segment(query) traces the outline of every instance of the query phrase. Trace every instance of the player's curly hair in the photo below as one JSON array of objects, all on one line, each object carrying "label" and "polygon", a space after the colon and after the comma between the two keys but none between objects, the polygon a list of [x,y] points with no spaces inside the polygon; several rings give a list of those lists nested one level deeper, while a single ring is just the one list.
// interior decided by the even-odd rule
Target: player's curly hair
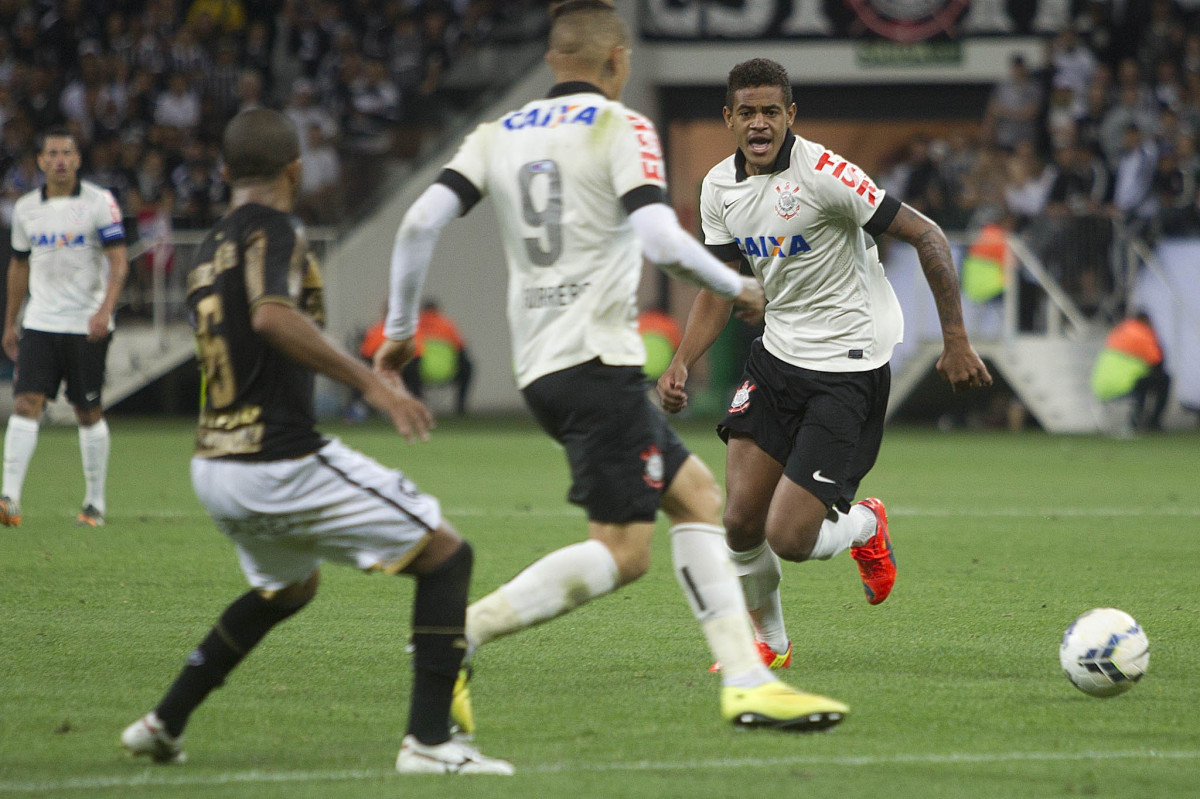
[{"label": "player's curly hair", "polygon": [[785,109],[793,104],[793,96],[791,83],[785,68],[775,61],[764,58],[756,58],[738,64],[729,72],[725,105],[732,110],[734,93],[739,89],[767,86],[777,86],[782,89]]},{"label": "player's curly hair", "polygon": [[277,177],[292,162],[300,157],[299,140],[296,128],[291,119],[281,112],[264,108],[256,108],[240,112],[225,127],[222,144],[222,155],[231,181],[248,180],[267,180]]}]

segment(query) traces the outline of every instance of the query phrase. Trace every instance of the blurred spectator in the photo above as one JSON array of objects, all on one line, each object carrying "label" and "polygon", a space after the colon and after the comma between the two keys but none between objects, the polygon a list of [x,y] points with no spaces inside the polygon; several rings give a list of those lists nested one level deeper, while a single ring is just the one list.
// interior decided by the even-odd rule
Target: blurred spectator
[{"label": "blurred spectator", "polygon": [[323,143],[332,143],[338,135],[338,123],[325,108],[315,103],[315,87],[309,78],[298,78],[293,82],[288,103],[283,110],[296,126],[301,135],[301,143],[302,149],[307,146],[308,140],[305,133],[311,125],[316,125],[320,130]]},{"label": "blurred spectator", "polygon": [[1072,92],[1076,102],[1083,104],[1097,64],[1097,57],[1078,37],[1075,30],[1068,27],[1059,32],[1054,39],[1051,48],[1052,85],[1065,88]]},{"label": "blurred spectator", "polygon": [[1001,147],[1012,148],[1021,142],[1035,142],[1038,134],[1037,121],[1043,98],[1042,89],[1034,79],[1030,76],[1023,57],[1018,55],[1012,57],[1008,77],[996,84],[991,94],[984,117],[984,125],[994,143]]},{"label": "blurred spectator", "polygon": [[238,83],[241,70],[237,43],[233,38],[224,37],[218,41],[215,58],[211,68],[206,71],[202,80],[202,93],[205,98],[210,100],[212,110],[224,120],[233,116],[238,106]]},{"label": "blurred spectator", "polygon": [[[1091,386],[1097,398],[1105,402],[1126,398],[1131,400],[1130,416],[1125,424],[1118,426],[1116,432],[1127,433],[1133,430],[1161,430],[1161,422],[1169,394],[1171,379],[1165,368],[1162,350],[1148,315],[1143,312],[1138,312],[1115,326],[1106,339],[1104,347],[1094,365],[1091,377]],[[1154,401],[1147,414],[1146,405],[1152,396]]]},{"label": "blurred spectator", "polygon": [[171,214],[172,193],[165,191],[158,200],[146,200],[136,188],[131,188],[126,197],[127,212],[133,223],[133,235],[130,237],[148,248],[143,256],[132,262],[133,281],[135,288],[131,309],[134,313],[146,313],[153,295],[154,270],[158,268],[162,272],[164,283],[172,273],[175,253],[171,238],[172,233]]},{"label": "blurred spectator", "polygon": [[1180,133],[1176,138],[1172,148],[1161,153],[1155,178],[1155,187],[1161,211],[1161,232],[1168,236],[1191,236],[1200,235],[1200,220],[1196,213],[1196,203],[1200,173],[1194,136]]},{"label": "blurred spectator", "polygon": [[1007,210],[1017,221],[1017,230],[1041,216],[1046,206],[1050,190],[1056,176],[1055,167],[1044,164],[1031,142],[1023,142],[1017,146],[1007,163],[1004,197]]},{"label": "blurred spectator", "polygon": [[1153,235],[1156,231],[1156,218],[1160,208],[1159,200],[1154,190],[1154,184],[1158,159],[1158,147],[1152,136],[1145,135],[1137,126],[1131,124],[1125,128],[1121,151],[1115,168],[1113,204],[1117,217],[1124,224],[1129,235]]},{"label": "blurred spectator", "polygon": [[170,76],[167,90],[158,94],[155,105],[154,122],[159,125],[189,130],[195,129],[200,124],[200,98],[190,84],[188,76],[184,73],[174,72]]},{"label": "blurred spectator", "polygon": [[1142,76],[1148,76],[1153,74],[1158,64],[1165,61],[1176,61],[1182,53],[1184,28],[1173,4],[1170,0],[1151,0],[1149,21],[1142,33],[1137,46],[1137,57]]},{"label": "blurred spectator", "polygon": [[248,26],[241,46],[240,61],[244,67],[255,71],[262,77],[265,90],[269,92],[273,87],[274,72],[272,62],[270,31],[265,22],[261,20],[254,20]]},{"label": "blurred spectator", "polygon": [[388,154],[392,147],[392,134],[400,113],[400,97],[382,59],[370,59],[359,69],[357,54],[346,54],[343,76],[349,79],[344,86],[346,107],[342,123],[344,160],[348,182],[356,187],[356,193],[363,197],[370,195],[381,181],[380,159]]},{"label": "blurred spectator", "polygon": [[338,220],[342,213],[341,186],[341,165],[336,149],[332,146],[321,125],[311,121],[306,127],[301,128],[302,134],[301,158],[303,167],[300,195],[297,205],[297,212],[304,221],[314,224],[329,224]]},{"label": "blurred spectator", "polygon": [[1124,84],[1119,90],[1117,101],[1107,112],[1101,125],[1099,133],[1102,151],[1110,166],[1115,169],[1118,162],[1128,148],[1127,141],[1129,128],[1134,128],[1140,131],[1153,131],[1157,122],[1157,114],[1152,114],[1146,111],[1141,100],[1141,88],[1137,85]]},{"label": "blurred spectator", "polygon": [[1075,122],[1075,135],[1077,143],[1099,156],[1104,152],[1102,142],[1101,129],[1109,108],[1109,89],[1104,81],[1094,76],[1086,92],[1083,106]]},{"label": "blurred spectator", "polygon": [[1083,101],[1079,99],[1064,79],[1060,76],[1055,78],[1051,91],[1045,116],[1046,133],[1050,150],[1066,147],[1076,139],[1077,120],[1084,116],[1085,108]]},{"label": "blurred spectator", "polygon": [[167,55],[168,59],[168,68],[173,72],[183,73],[194,79],[200,79],[211,63],[210,55],[197,40],[191,28],[187,26],[181,26],[175,32],[170,44]]},{"label": "blurred spectator", "polygon": [[1049,192],[1045,215],[1046,238],[1042,255],[1051,274],[1057,278],[1064,289],[1086,313],[1099,308],[1105,294],[1111,286],[1109,266],[1109,249],[1112,239],[1111,223],[1104,211],[1111,198],[1111,176],[1102,159],[1082,145],[1076,143],[1055,151],[1056,178]]},{"label": "blurred spectator", "polygon": [[263,90],[264,92],[263,77],[257,71],[249,69],[243,69],[238,76],[237,87],[237,99],[238,103],[236,112],[263,107],[264,103]]}]

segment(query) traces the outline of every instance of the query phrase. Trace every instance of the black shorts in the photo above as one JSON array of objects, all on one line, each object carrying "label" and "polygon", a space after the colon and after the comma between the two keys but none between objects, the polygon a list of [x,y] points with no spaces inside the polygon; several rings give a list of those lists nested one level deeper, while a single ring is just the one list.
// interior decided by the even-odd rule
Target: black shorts
[{"label": "black shorts", "polygon": [[890,365],[864,372],[821,372],[793,366],[769,354],[759,338],[753,342],[742,379],[727,414],[716,430],[727,443],[731,434],[747,435],[766,453],[783,465],[786,476],[830,506],[848,512],[861,481],[875,463],[881,441],[890,389]]},{"label": "black shorts", "polygon": [[568,501],[586,508],[590,522],[607,523],[654,522],[663,490],[668,486],[690,453],[669,425],[663,413],[649,400],[647,380],[640,367],[608,366],[595,359],[539,378],[522,390],[523,398],[542,428],[565,448],[572,474]]},{"label": "black shorts", "polygon": [[107,352],[112,334],[98,341],[89,342],[84,334],[57,333],[26,329],[21,333],[17,362],[14,375],[14,394],[29,393],[42,394],[49,400],[56,399],[61,382],[66,381],[66,398],[76,409],[87,410],[100,407]]}]

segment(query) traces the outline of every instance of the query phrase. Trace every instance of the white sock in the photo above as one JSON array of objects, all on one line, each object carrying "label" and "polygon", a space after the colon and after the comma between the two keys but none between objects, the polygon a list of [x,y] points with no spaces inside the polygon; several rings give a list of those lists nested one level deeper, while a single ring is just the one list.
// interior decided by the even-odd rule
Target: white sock
[{"label": "white sock", "polygon": [[110,447],[110,430],[104,418],[90,426],[79,425],[79,440],[86,491],[83,505],[93,505],[102,514],[106,513],[105,495],[107,470]]},{"label": "white sock", "polygon": [[704,524],[681,524],[670,529],[672,554],[676,575],[694,615],[701,624],[712,654],[721,664],[722,684],[743,687],[754,687],[775,679],[762,663],[758,655],[747,619],[746,603],[724,544],[724,532],[720,527]]},{"label": "white sock", "polygon": [[0,494],[11,498],[19,504],[27,471],[37,445],[39,425],[36,420],[14,414],[9,417],[4,443],[3,485],[0,489]]},{"label": "white sock", "polygon": [[866,543],[876,531],[876,521],[874,513],[864,505],[856,504],[846,513],[838,513],[836,521],[824,520],[817,540],[809,559],[827,560],[851,546],[860,546]]},{"label": "white sock", "polygon": [[782,573],[778,557],[764,541],[758,546],[743,552],[727,550],[740,581],[748,610],[756,629],[756,637],[767,644],[778,654],[786,653],[789,640],[784,622],[779,589]]},{"label": "white sock", "polygon": [[562,615],[592,599],[612,592],[618,586],[618,567],[609,549],[599,541],[589,540],[554,551],[533,563],[507,583],[468,606],[466,618],[466,633],[469,653],[492,640]]}]

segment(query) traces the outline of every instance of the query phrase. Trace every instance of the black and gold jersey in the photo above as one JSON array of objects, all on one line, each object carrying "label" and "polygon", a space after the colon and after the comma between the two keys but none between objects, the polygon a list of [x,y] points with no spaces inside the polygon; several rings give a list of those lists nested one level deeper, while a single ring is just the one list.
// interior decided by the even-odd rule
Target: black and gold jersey
[{"label": "black and gold jersey", "polygon": [[202,402],[194,452],[198,457],[264,461],[301,457],[318,449],[326,441],[314,430],[313,373],[277,350],[251,328],[252,313],[261,303],[282,303],[298,309],[319,324],[323,323],[322,283],[318,263],[310,251],[301,225],[290,215],[262,205],[247,204],[229,213],[213,227],[198,250],[187,279],[187,300],[203,374]]}]

